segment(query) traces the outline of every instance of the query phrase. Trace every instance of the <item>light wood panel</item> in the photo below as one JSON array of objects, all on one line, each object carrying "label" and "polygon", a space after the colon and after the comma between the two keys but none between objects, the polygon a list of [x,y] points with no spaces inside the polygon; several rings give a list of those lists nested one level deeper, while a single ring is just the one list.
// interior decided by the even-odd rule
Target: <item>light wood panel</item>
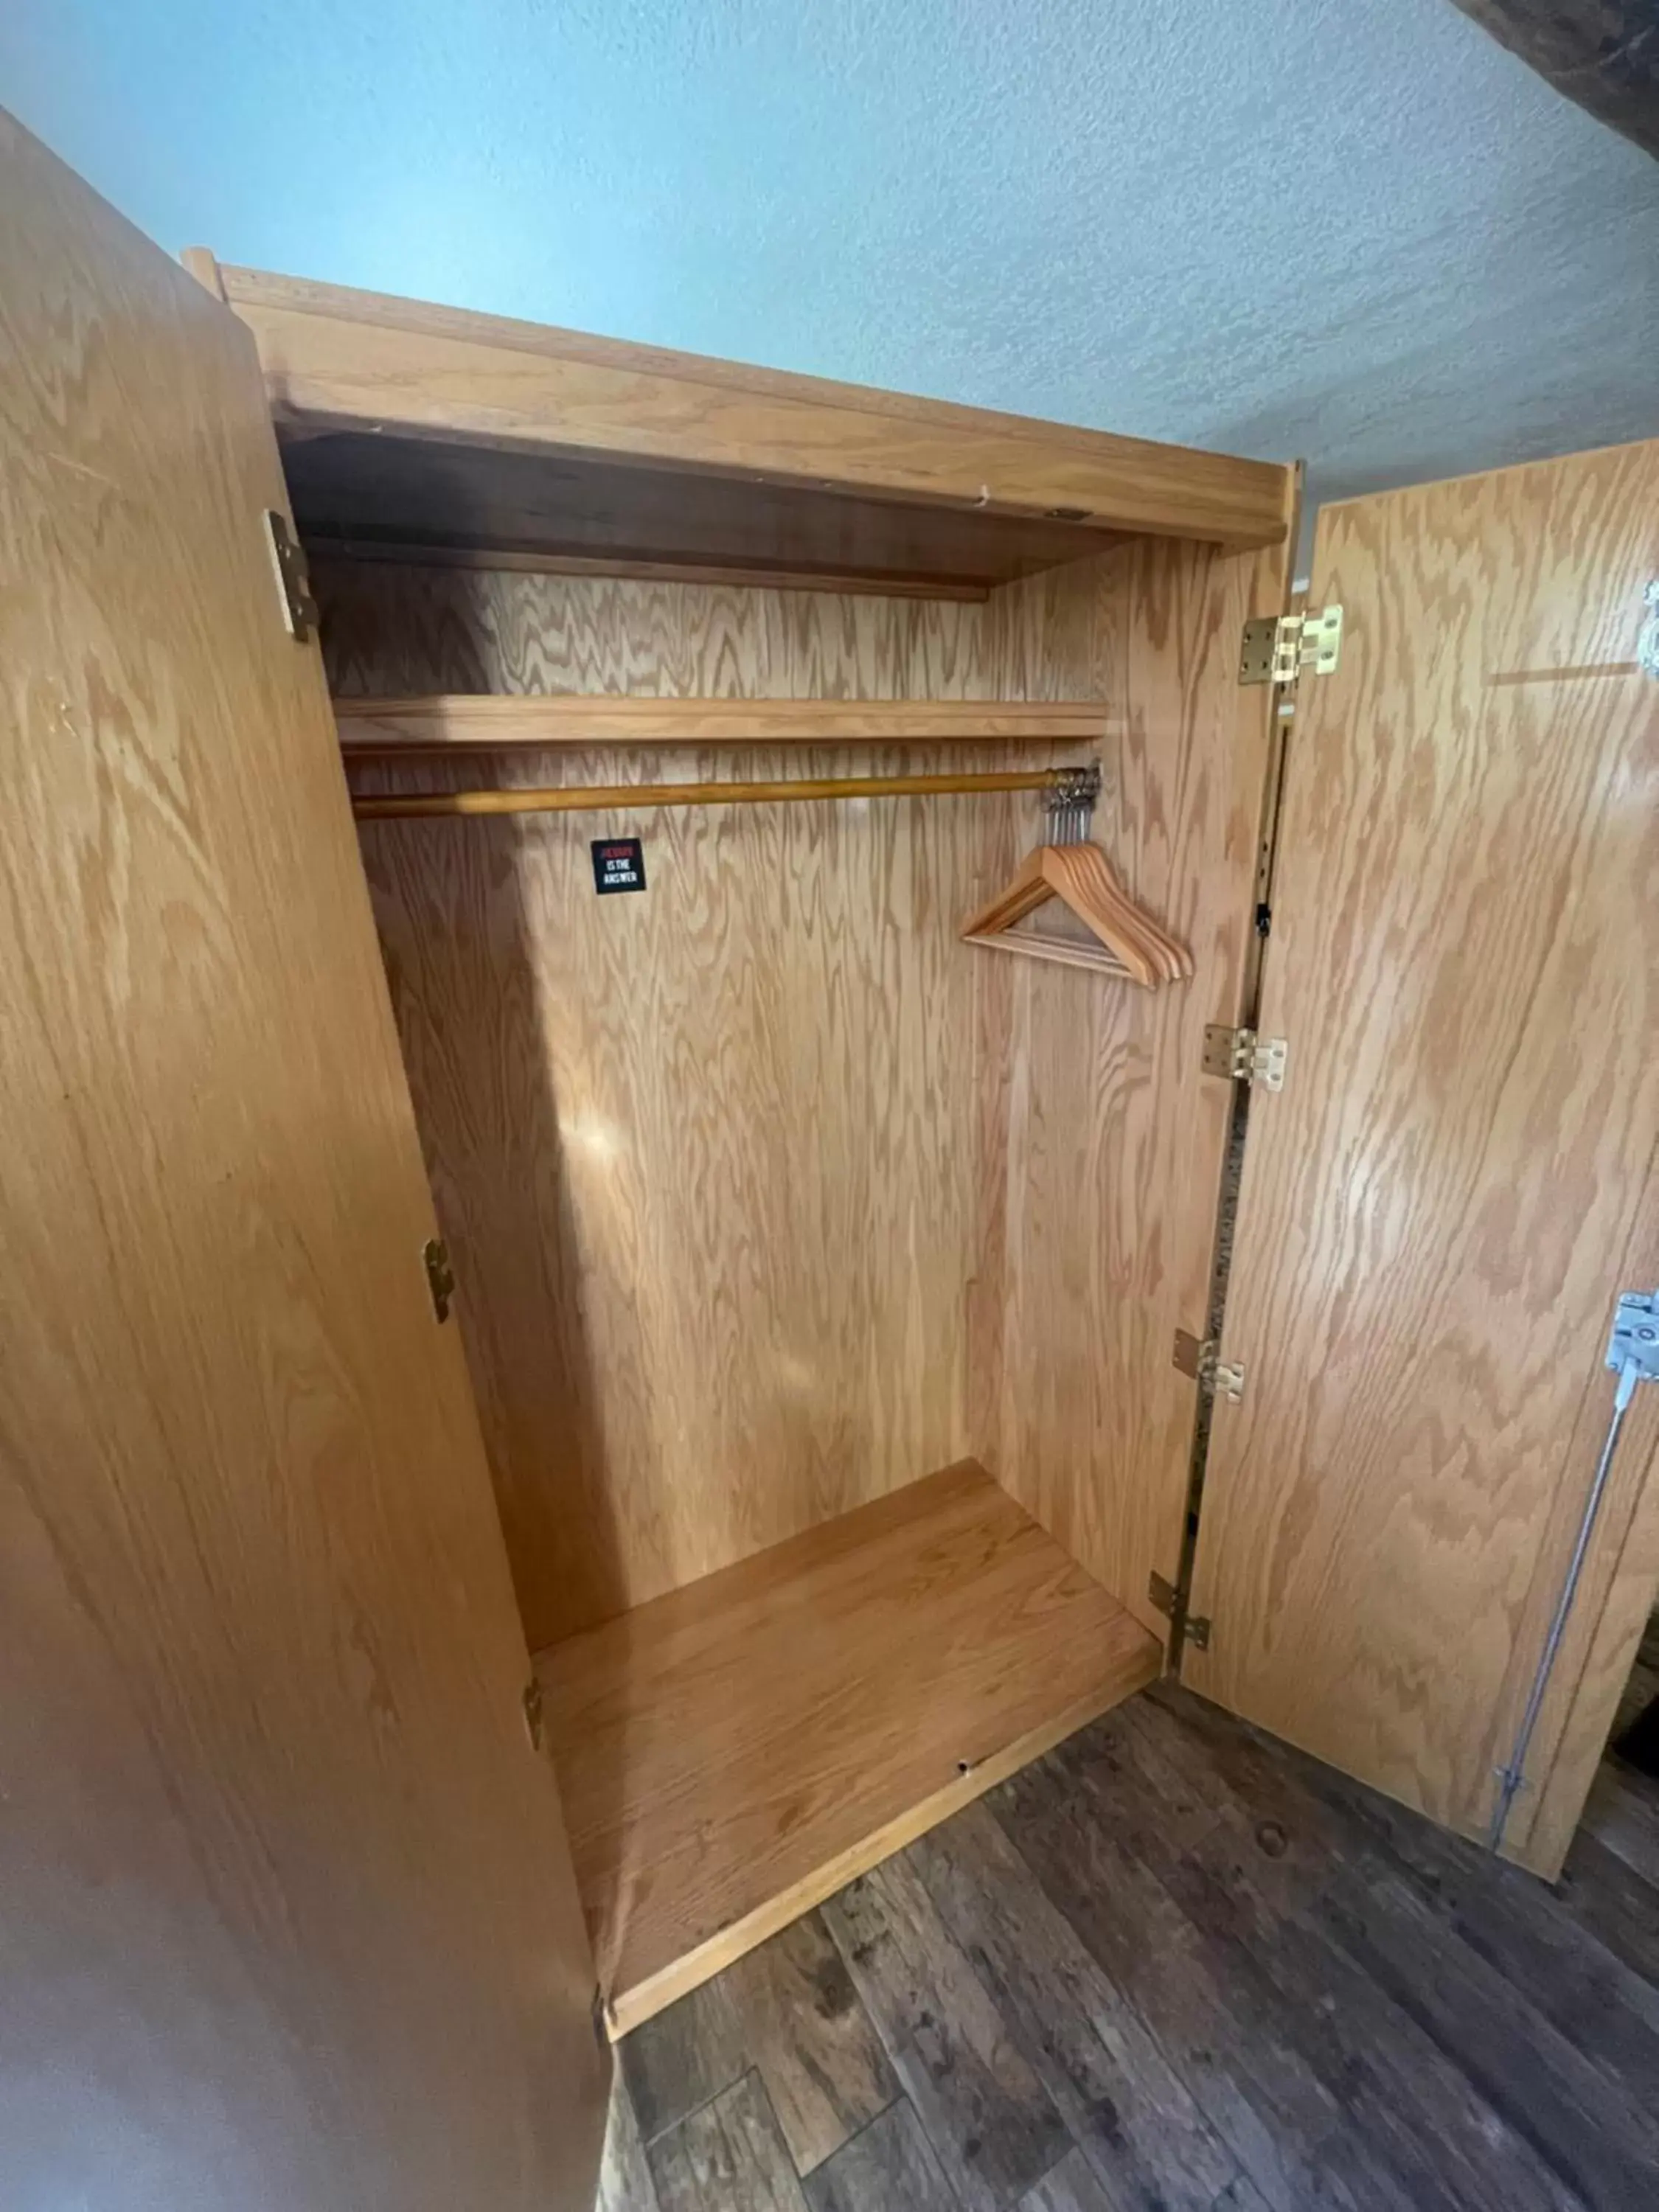
[{"label": "light wood panel", "polygon": [[617,2031],[622,2033],[1157,1674],[1158,1644],[975,1466],[945,1471],[540,1655],[537,1662],[582,1887]]},{"label": "light wood panel", "polygon": [[1,1097],[8,1133],[0,1292],[0,2192],[8,2205],[355,2211],[587,2203],[597,2169],[606,2075],[586,2018],[593,1978],[550,1771],[529,1749],[520,1705],[526,1665],[456,1331],[434,1324],[419,1256],[433,1224],[317,654],[284,632],[261,520],[283,493],[256,362],[240,325],[15,125],[0,117],[0,805]]},{"label": "light wood panel", "polygon": [[940,739],[961,741],[1048,740],[1085,747],[1099,743],[1106,732],[1107,714],[1100,702],[997,702],[975,700],[738,699],[450,695],[421,698],[340,701],[336,710],[341,743],[349,754],[416,753],[435,746],[539,750],[572,744],[907,744]]},{"label": "light wood panel", "polygon": [[790,375],[228,266],[220,270],[227,297],[255,335],[277,418],[307,427],[370,428],[486,447],[629,460],[637,465],[766,480],[918,503],[1251,546],[1283,542],[1285,471],[1282,467]]},{"label": "light wood panel", "polygon": [[[488,548],[409,539],[363,538],[330,529],[306,527],[303,538],[313,560],[388,562],[425,568],[454,568],[810,591],[961,599],[975,604],[988,597],[988,583],[963,582],[939,575],[907,576],[899,573],[817,573],[784,567],[770,557],[763,564],[720,563],[706,557],[677,560],[561,554],[495,546]],[[304,441],[290,441],[291,456]]]},{"label": "light wood panel", "polygon": [[[1261,1026],[1291,1040],[1286,1087],[1253,1111],[1224,1351],[1247,1370],[1243,1401],[1218,1409],[1194,1603],[1214,1620],[1211,1647],[1182,1668],[1203,1692],[1455,1827],[1483,1832],[1604,1428],[1612,1382],[1601,1364],[1615,1293],[1659,1277],[1650,1185],[1659,1133],[1659,951],[1647,919],[1659,872],[1659,694],[1634,663],[1645,585],[1659,570],[1659,446],[1633,447],[1347,503],[1321,514],[1311,597],[1346,607],[1341,667],[1302,689],[1291,748]],[[1595,1551],[1581,1637],[1589,1639],[1633,1513],[1654,1428],[1644,1412]],[[1557,1863],[1565,1832],[1559,1798],[1535,1844],[1520,1823],[1512,1848],[1545,1872]],[[1574,1725],[1604,1734],[1617,1691],[1609,1681]],[[1603,1680],[1618,1626],[1595,1636]]]},{"label": "light wood panel", "polygon": [[659,580],[561,576],[536,572],[432,570],[343,562],[313,566],[324,617],[324,647],[337,702],[445,694],[581,695],[592,700],[787,700],[884,702],[995,699],[986,656],[984,605]]},{"label": "light wood panel", "polygon": [[[977,1250],[974,963],[955,930],[990,890],[997,848],[1040,825],[1036,798],[970,797],[593,817],[556,826],[495,822],[365,824],[363,843],[438,1206],[465,1292],[461,1313],[521,1600],[533,1638],[545,1643],[728,1564],[960,1457],[966,1448],[967,1286]],[[359,568],[319,571],[336,691],[603,684],[696,696],[974,697],[986,690],[980,607],[550,578]],[[1041,767],[1072,753],[1046,744],[651,754],[574,751],[497,767],[501,781],[636,782],[673,775]],[[644,834],[648,891],[596,899],[587,840],[621,830]],[[409,763],[360,767],[364,787],[408,788]],[[479,774],[472,761],[415,765],[422,787]]]},{"label": "light wood panel", "polygon": [[[1097,696],[1108,706],[1107,781],[1094,832],[1127,889],[1193,956],[1194,980],[1153,992],[1064,965],[1024,960],[980,961],[981,1245],[972,1306],[974,1449],[1042,1524],[1154,1632],[1167,1626],[1147,1597],[1152,1571],[1173,1583],[1179,1568],[1195,1407],[1194,1385],[1171,1365],[1175,1331],[1206,1334],[1216,1212],[1231,1089],[1200,1072],[1205,1024],[1240,1018],[1273,703],[1268,688],[1241,690],[1236,678],[1243,621],[1283,604],[1284,554],[1226,557],[1200,547],[1143,544],[994,593],[989,607],[996,688],[1008,696]],[[992,879],[1006,883],[1018,853],[1011,847]]]}]

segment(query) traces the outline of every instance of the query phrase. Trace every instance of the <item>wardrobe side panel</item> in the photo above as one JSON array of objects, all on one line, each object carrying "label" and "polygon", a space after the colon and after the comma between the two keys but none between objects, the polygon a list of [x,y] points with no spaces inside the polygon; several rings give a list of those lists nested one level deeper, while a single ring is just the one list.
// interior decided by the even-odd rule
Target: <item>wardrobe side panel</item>
[{"label": "wardrobe side panel", "polygon": [[1238,685],[1239,636],[1245,619],[1282,606],[1285,554],[1229,556],[1188,543],[1147,541],[999,590],[990,599],[992,680],[1006,697],[1102,697],[1108,706],[1105,781],[1093,831],[1129,890],[1193,951],[1194,980],[1156,991],[1061,966],[1006,958],[986,962],[981,984],[981,1268],[975,1305],[972,1447],[1021,1504],[1154,1633],[1168,1627],[1147,1596],[1152,1571],[1174,1583],[1179,1568],[1196,1403],[1195,1384],[1172,1365],[1175,1332],[1206,1334],[1231,1085],[1200,1072],[1205,1025],[1240,1020],[1273,712],[1273,691]]},{"label": "wardrobe side panel", "polygon": [[[1036,834],[1036,803],[1003,795],[363,825],[363,848],[436,1201],[462,1287],[459,1307],[530,1638],[541,1645],[711,1571],[953,1462],[967,1450],[967,1285],[977,1250],[975,957],[956,938],[1005,853]],[[440,690],[743,696],[975,697],[989,692],[982,605],[598,579],[339,563],[319,572],[336,692],[406,694]],[[419,763],[355,770],[365,787],[489,781],[596,782],[1041,766],[1060,756],[1049,745],[605,750],[455,765]],[[646,893],[596,897],[590,839],[642,836]]]}]

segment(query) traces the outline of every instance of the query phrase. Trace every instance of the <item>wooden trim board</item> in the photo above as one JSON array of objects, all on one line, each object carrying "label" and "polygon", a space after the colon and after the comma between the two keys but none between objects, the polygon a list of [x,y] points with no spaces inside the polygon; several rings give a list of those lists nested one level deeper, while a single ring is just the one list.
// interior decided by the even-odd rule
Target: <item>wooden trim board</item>
[{"label": "wooden trim board", "polygon": [[1108,732],[1108,712],[1102,702],[1035,703],[970,701],[665,698],[652,696],[455,696],[335,701],[341,744],[351,754],[404,754],[439,749],[538,749],[631,744],[904,744],[924,740],[1098,744]]},{"label": "wooden trim board", "polygon": [[647,466],[745,476],[912,501],[1248,546],[1278,543],[1284,534],[1285,467],[957,405],[878,392],[222,264],[225,298],[254,334],[278,423],[413,434],[537,451],[622,457]]},{"label": "wooden trim board", "polygon": [[973,1462],[965,1462],[544,1651],[535,1663],[612,2034],[623,2035],[854,1877],[1158,1676],[1161,1647]]}]

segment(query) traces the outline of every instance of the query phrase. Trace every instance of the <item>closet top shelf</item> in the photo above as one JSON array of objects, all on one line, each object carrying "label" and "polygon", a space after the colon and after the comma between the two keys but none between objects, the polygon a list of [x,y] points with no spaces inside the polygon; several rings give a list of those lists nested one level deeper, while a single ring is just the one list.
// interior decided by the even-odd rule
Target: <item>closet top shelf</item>
[{"label": "closet top shelf", "polygon": [[337,698],[334,704],[342,746],[350,757],[627,744],[902,744],[922,741],[1099,743],[1112,722],[1102,702],[1040,702],[910,701],[739,700],[583,696],[450,695],[414,698]]},{"label": "closet top shelf", "polygon": [[841,587],[979,594],[997,583],[1091,554],[1128,534],[1182,537],[1242,549],[1279,543],[1286,534],[1291,471],[1268,464],[848,386],[220,264],[199,248],[185,259],[252,331],[284,453],[298,525],[314,549],[502,559],[533,565],[719,569],[757,580],[830,579]]}]

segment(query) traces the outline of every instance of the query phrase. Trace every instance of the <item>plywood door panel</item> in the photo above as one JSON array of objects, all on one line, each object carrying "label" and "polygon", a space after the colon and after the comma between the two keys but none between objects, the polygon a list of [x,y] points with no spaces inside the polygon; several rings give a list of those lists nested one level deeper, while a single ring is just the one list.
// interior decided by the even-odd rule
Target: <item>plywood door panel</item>
[{"label": "plywood door panel", "polygon": [[[977,796],[536,820],[364,825],[363,844],[440,1213],[467,1295],[462,1316],[521,1600],[534,1640],[550,1644],[934,1471],[966,1450],[967,1287],[977,1261],[975,962],[956,938],[1006,842],[1037,832],[1036,800]],[[646,696],[973,697],[986,693],[981,608],[698,586],[360,568],[322,574],[337,690],[598,690]],[[586,782],[1045,764],[1076,749],[944,744],[927,747],[566,752],[495,767],[501,779]],[[614,833],[644,836],[647,891],[596,898],[588,842]],[[478,778],[477,761],[354,769],[363,787]]]},{"label": "plywood door panel", "polygon": [[[1291,755],[1261,1027],[1291,1041],[1286,1087],[1254,1105],[1224,1352],[1246,1369],[1243,1402],[1218,1408],[1193,1602],[1214,1621],[1210,1647],[1183,1663],[1194,1686],[1455,1827],[1482,1830],[1554,1601],[1607,1412],[1612,1381],[1601,1366],[1615,1294],[1659,1277],[1650,1182],[1659,1137],[1659,951],[1650,921],[1659,867],[1659,692],[1634,659],[1646,583],[1659,572],[1659,446],[1638,446],[1347,503],[1322,514],[1310,598],[1345,605],[1346,628],[1339,671],[1302,684]],[[1559,1693],[1589,1657],[1619,1547],[1651,1542],[1638,1506],[1652,1432],[1645,1411],[1630,1437]],[[1564,1828],[1531,1850],[1524,1803],[1510,1845],[1541,1866],[1559,1859]]]},{"label": "plywood door panel", "polygon": [[1180,1565],[1196,1390],[1171,1364],[1176,1330],[1204,1335],[1231,1089],[1200,1072],[1205,1024],[1239,1019],[1270,730],[1271,693],[1237,684],[1239,635],[1245,618],[1283,605],[1283,555],[1229,558],[1201,547],[1146,544],[1008,588],[991,600],[998,690],[1013,697],[1099,696],[1107,707],[1106,780],[1094,832],[1127,887],[1194,956],[1194,980],[1153,992],[1066,967],[1007,959],[981,961],[981,1255],[975,1290],[975,1449],[1017,1498],[1150,1628],[1166,1626],[1147,1595],[1153,1571],[1173,1583]]},{"label": "plywood door panel", "polygon": [[13,124],[0,123],[0,769],[4,1274],[0,1279],[0,2197],[20,2212],[233,2204],[249,2212],[375,2212],[586,2205],[597,2166],[605,2074],[586,2020],[592,1976],[551,1778],[522,1729],[525,1656],[455,1331],[435,1325],[420,1265],[431,1218],[317,655],[282,628],[260,520],[283,489],[257,364],[240,326]]}]

